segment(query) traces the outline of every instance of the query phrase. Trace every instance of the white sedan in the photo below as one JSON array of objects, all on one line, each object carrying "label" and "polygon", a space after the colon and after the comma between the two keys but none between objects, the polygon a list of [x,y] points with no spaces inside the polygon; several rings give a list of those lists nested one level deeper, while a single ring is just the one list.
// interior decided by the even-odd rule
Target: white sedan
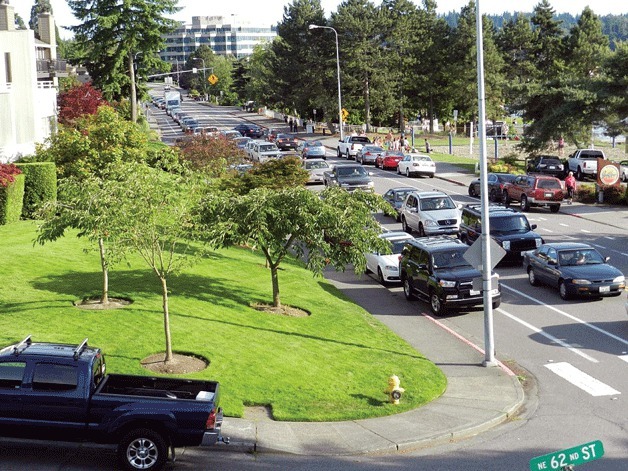
[{"label": "white sedan", "polygon": [[435,172],[435,164],[431,158],[428,155],[415,153],[405,154],[404,159],[399,162],[397,168],[397,173],[406,175],[408,177],[415,175],[426,175],[433,179]]},{"label": "white sedan", "polygon": [[329,171],[331,167],[325,160],[321,159],[306,159],[308,160],[303,160],[302,165],[305,170],[308,171],[309,175],[308,183],[317,183],[324,184],[324,172]]},{"label": "white sedan", "polygon": [[383,285],[390,282],[400,282],[399,267],[399,259],[402,249],[408,241],[414,239],[411,235],[405,232],[397,231],[392,231],[381,234],[380,237],[390,241],[392,254],[370,253],[365,254],[366,262],[366,273],[372,272],[377,275],[378,281]]}]

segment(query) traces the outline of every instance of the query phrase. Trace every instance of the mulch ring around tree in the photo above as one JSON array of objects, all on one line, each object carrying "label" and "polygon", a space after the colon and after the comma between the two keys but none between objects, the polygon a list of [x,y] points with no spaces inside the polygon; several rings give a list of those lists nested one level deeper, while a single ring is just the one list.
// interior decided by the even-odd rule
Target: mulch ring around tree
[{"label": "mulch ring around tree", "polygon": [[144,368],[153,372],[165,374],[184,374],[198,372],[207,368],[208,362],[205,360],[196,356],[177,353],[172,353],[172,360],[166,364],[165,360],[165,352],[161,352],[147,357],[140,362]]},{"label": "mulch ring around tree", "polygon": [[278,315],[282,315],[290,317],[307,317],[311,314],[309,312],[299,308],[284,305],[277,307],[268,304],[260,303],[252,303],[251,307],[259,311]]},{"label": "mulch ring around tree", "polygon": [[133,301],[129,299],[125,298],[117,298],[109,297],[107,303],[102,303],[101,298],[99,297],[90,297],[74,302],[73,305],[80,309],[91,310],[101,310],[118,309],[130,305]]}]

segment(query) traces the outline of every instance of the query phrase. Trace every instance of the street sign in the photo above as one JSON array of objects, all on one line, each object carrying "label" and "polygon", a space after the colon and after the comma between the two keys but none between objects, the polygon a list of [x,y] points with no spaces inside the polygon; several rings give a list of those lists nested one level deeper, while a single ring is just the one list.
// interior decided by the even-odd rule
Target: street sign
[{"label": "street sign", "polygon": [[530,461],[530,471],[561,470],[571,465],[574,466],[578,465],[601,458],[605,452],[601,441],[597,440],[568,449],[533,458]]},{"label": "street sign", "polygon": [[211,74],[208,78],[208,82],[212,85],[215,85],[218,81],[219,80],[217,76],[215,74]]},{"label": "street sign", "polygon": [[[482,242],[481,237],[478,237],[474,243],[465,251],[463,258],[475,268],[479,269],[483,265],[482,246]],[[507,253],[491,236],[489,243],[489,248],[491,255],[491,265],[490,270],[492,270]]]},{"label": "street sign", "polygon": [[348,118],[349,113],[346,109],[342,108],[342,116],[343,120],[346,120],[347,116]]}]

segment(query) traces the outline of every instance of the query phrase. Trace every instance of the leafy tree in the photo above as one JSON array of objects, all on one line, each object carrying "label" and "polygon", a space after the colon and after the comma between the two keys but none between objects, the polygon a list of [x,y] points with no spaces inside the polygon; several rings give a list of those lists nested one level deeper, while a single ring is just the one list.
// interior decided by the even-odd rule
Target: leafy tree
[{"label": "leafy tree", "polygon": [[188,163],[190,168],[212,178],[218,178],[223,177],[230,173],[230,167],[244,162],[246,157],[243,151],[236,146],[233,140],[222,137],[215,138],[207,136],[195,136],[191,140],[183,142],[179,144],[181,160]]},{"label": "leafy tree", "polygon": [[321,196],[303,187],[277,189],[257,188],[246,194],[231,198],[224,198],[217,204],[205,206],[204,219],[208,225],[204,232],[214,241],[220,240],[222,245],[247,243],[258,247],[263,253],[271,273],[273,300],[273,307],[281,307],[279,280],[279,267],[287,255],[291,253],[304,260],[308,268],[319,275],[328,263],[340,270],[353,263],[356,271],[365,271],[364,253],[371,250],[386,251],[388,243],[377,236],[382,232],[371,212],[389,207],[380,196],[372,193],[360,192],[349,193],[339,189],[326,189]]},{"label": "leafy tree", "polygon": [[26,30],[27,28],[21,16],[17,13],[15,13],[15,23],[16,29],[21,30]]},{"label": "leafy tree", "polygon": [[162,67],[162,62],[156,53],[163,48],[164,42],[163,35],[176,29],[178,22],[162,16],[175,13],[179,10],[176,0],[68,0],[68,4],[74,15],[81,23],[68,29],[74,32],[78,47],[76,52],[89,71],[96,87],[100,89],[108,100],[117,100],[124,96],[129,97],[132,109],[131,116],[134,123],[137,119],[136,75],[135,70],[136,56],[141,53],[142,61],[145,67]]},{"label": "leafy tree", "polygon": [[100,106],[107,104],[99,90],[92,87],[91,83],[79,84],[71,88],[60,93],[58,97],[58,109],[59,107],[58,118],[59,122],[66,125],[73,125],[79,117],[89,114],[91,115],[95,114]]},{"label": "leafy tree", "polygon": [[246,194],[256,188],[263,188],[277,190],[290,187],[302,187],[308,182],[308,172],[302,168],[301,158],[293,157],[287,157],[280,159],[274,159],[268,160],[254,167],[237,178],[233,179],[229,179],[223,182],[223,187],[228,188],[240,194]]},{"label": "leafy tree", "polygon": [[275,103],[273,98],[274,94],[270,84],[272,83],[274,72],[270,65],[275,62],[273,50],[270,43],[256,45],[251,56],[249,57],[245,67],[245,73],[244,77],[246,82],[244,86],[244,94],[243,98],[253,100],[260,103]]}]

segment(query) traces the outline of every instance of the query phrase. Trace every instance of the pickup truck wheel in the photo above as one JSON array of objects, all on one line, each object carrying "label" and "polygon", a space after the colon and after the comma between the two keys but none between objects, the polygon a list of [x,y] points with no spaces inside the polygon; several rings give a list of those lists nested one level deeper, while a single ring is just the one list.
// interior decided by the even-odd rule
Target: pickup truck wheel
[{"label": "pickup truck wheel", "polygon": [[578,167],[575,176],[576,180],[581,181],[583,180],[583,176],[584,176],[582,171],[580,167]]},{"label": "pickup truck wheel", "polygon": [[149,429],[136,429],[126,434],[119,444],[118,451],[118,458],[123,468],[130,471],[143,470],[149,470],[153,471],[161,469],[164,465],[167,459],[167,446],[162,436],[158,433]]},{"label": "pickup truck wheel", "polygon": [[443,307],[440,298],[437,293],[433,290],[431,290],[430,293],[430,307],[433,314],[438,316],[442,314],[443,312]]},{"label": "pickup truck wheel", "polygon": [[349,150],[347,150],[346,153],[346,158],[347,160],[351,160],[351,158]]},{"label": "pickup truck wheel", "polygon": [[522,195],[521,198],[521,210],[522,212],[526,212],[529,211],[530,207],[530,205],[528,199],[526,195]]},{"label": "pickup truck wheel", "polygon": [[560,207],[559,203],[554,205],[550,205],[550,211],[553,213],[557,213],[559,211]]}]

